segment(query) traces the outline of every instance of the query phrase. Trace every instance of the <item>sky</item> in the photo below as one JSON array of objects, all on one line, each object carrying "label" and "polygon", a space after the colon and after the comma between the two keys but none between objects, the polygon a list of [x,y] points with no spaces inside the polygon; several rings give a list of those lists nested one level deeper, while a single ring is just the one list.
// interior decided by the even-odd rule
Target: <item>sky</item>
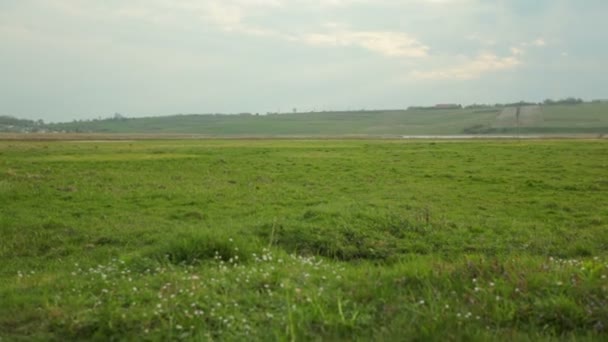
[{"label": "sky", "polygon": [[600,0],[217,0],[0,0],[0,114],[51,122],[108,117],[118,113],[130,117],[194,113],[251,113],[402,108],[440,103],[493,103],[575,96],[587,99],[608,98],[608,1]]}]

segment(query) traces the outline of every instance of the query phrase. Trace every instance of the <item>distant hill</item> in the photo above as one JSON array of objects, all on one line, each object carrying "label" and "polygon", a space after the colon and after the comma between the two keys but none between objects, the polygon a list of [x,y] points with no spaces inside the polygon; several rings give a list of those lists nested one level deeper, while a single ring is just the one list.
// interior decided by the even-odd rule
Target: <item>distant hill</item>
[{"label": "distant hill", "polygon": [[475,105],[462,108],[411,108],[407,110],[352,111],[257,115],[248,114],[228,115],[201,115],[195,114],[137,118],[126,118],[121,116],[100,120],[79,121],[41,125],[35,122],[29,122],[31,129],[18,128],[23,131],[34,129],[55,132],[102,133],[183,134],[196,134],[214,136],[347,136],[351,135],[370,136],[488,134],[577,134],[581,133],[600,134],[608,134],[608,103],[595,102],[587,103],[538,105],[529,104],[505,106],[489,106]]}]

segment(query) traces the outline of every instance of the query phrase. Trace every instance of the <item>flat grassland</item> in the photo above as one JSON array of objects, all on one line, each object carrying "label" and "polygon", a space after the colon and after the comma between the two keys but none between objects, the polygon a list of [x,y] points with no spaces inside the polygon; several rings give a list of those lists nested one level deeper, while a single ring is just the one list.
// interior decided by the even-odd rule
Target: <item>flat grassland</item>
[{"label": "flat grassland", "polygon": [[608,142],[604,140],[552,141],[471,141],[301,140],[195,140],[187,141],[61,142],[0,142],[0,340],[42,340],[189,340],[470,340],[543,340],[575,338],[606,340],[608,336]]}]

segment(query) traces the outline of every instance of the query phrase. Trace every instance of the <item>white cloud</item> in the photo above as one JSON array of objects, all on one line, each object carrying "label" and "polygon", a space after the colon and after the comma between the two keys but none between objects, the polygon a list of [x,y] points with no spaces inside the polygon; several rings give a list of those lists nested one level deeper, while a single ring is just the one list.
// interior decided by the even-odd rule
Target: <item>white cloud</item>
[{"label": "white cloud", "polygon": [[484,36],[478,33],[474,33],[465,37],[466,40],[473,41],[482,44],[482,45],[493,46],[497,44],[496,40],[491,38],[484,37]]},{"label": "white cloud", "polygon": [[[287,3],[279,0],[226,0],[222,1],[194,2],[190,1],[173,3],[168,1],[164,4],[174,9],[183,10],[194,13],[206,22],[211,24],[223,31],[252,36],[267,37],[294,42],[299,42],[313,46],[320,46],[343,47],[356,46],[390,57],[404,57],[413,58],[426,56],[429,48],[412,37],[403,32],[363,30],[357,31],[331,24],[325,26],[329,28],[328,32],[316,33],[309,32],[300,34],[274,28],[254,25],[247,22],[247,18],[257,12],[263,13],[283,6]],[[321,1],[320,4],[335,6],[362,1],[352,0],[331,0],[329,1]],[[136,12],[141,17],[146,16],[157,19],[158,14]]]},{"label": "white cloud", "polygon": [[[196,9],[201,11],[200,16],[212,22],[224,31],[253,36],[268,37],[295,42],[301,42],[308,45],[315,46],[347,47],[356,46],[390,57],[404,57],[413,58],[426,56],[429,48],[412,37],[405,33],[389,31],[353,30],[333,24],[325,25],[329,28],[328,32],[318,33],[306,33],[300,34],[290,33],[286,30],[258,26],[247,23],[247,17],[257,11],[269,11],[279,7],[286,6],[287,2],[279,0],[232,0],[228,1],[211,1]],[[337,6],[362,2],[367,0],[328,0],[318,2],[322,5]]]},{"label": "white cloud", "polygon": [[548,45],[547,44],[544,39],[540,38],[532,42],[532,45],[540,47],[544,46]]},{"label": "white cloud", "polygon": [[525,54],[525,50],[519,47],[511,47],[510,52],[515,56],[519,56]]},{"label": "white cloud", "polygon": [[537,38],[536,40],[530,41],[520,43],[519,45],[523,47],[531,47],[529,46],[536,47],[544,47],[548,45],[545,39],[543,38]]},{"label": "white cloud", "polygon": [[487,73],[513,69],[520,65],[521,61],[515,55],[504,57],[500,57],[492,53],[482,53],[474,59],[465,62],[459,65],[426,71],[415,70],[409,75],[415,79],[432,80],[469,80],[478,78]]},{"label": "white cloud", "polygon": [[338,28],[326,33],[319,33],[307,34],[302,37],[302,41],[309,45],[318,46],[346,47],[355,46],[360,47],[390,57],[398,57],[417,58],[427,56],[429,48],[412,37],[405,33],[388,31],[360,31]]}]

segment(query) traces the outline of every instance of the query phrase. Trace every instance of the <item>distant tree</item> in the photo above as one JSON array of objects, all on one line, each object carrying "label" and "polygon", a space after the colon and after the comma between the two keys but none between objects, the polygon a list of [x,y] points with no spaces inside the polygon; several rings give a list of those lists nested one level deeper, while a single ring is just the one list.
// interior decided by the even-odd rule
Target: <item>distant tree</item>
[{"label": "distant tree", "polygon": [[10,125],[19,126],[29,126],[34,124],[35,123],[31,120],[23,119],[19,119],[12,116],[0,116],[0,124]]},{"label": "distant tree", "polygon": [[543,103],[543,104],[548,106],[553,105],[575,105],[584,103],[584,101],[580,98],[570,97],[558,100],[546,99]]}]

